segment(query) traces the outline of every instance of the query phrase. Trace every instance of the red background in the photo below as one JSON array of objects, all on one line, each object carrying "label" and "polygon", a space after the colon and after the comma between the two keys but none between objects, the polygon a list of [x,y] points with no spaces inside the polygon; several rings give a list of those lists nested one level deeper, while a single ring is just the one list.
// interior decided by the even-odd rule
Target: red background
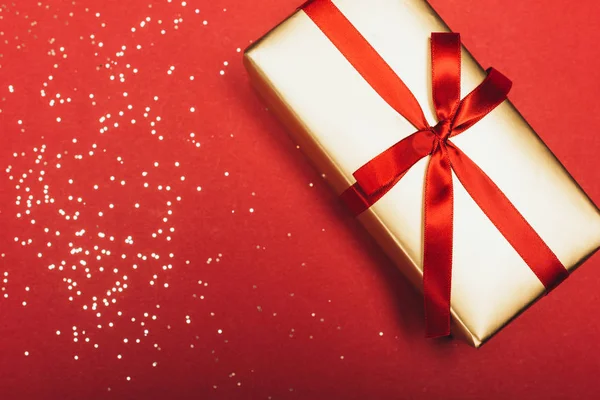
[{"label": "red background", "polygon": [[[600,323],[597,319],[600,258],[594,256],[577,273],[478,351],[456,340],[424,340],[422,300],[350,216],[249,88],[239,52],[297,7],[299,0],[187,0],[144,0],[85,2],[28,0],[0,4],[0,280],[0,392],[3,399],[146,398],[298,399],[431,398],[595,398],[599,395]],[[596,203],[600,202],[597,161],[600,105],[595,101],[600,84],[598,33],[595,25],[600,2],[560,0],[431,0],[434,7],[484,66],[493,65],[515,81],[511,99]]]}]

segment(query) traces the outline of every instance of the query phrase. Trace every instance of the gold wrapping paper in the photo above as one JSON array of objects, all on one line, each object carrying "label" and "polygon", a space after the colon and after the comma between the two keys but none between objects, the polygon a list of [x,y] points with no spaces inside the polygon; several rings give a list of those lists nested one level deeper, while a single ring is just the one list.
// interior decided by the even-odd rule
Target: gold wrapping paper
[{"label": "gold wrapping paper", "polygon": [[[354,183],[353,172],[382,151],[416,130],[380,98],[305,14],[300,9],[246,51],[244,61],[252,83],[274,113],[281,119],[295,140],[329,181],[338,194]],[[600,212],[508,100],[493,112],[453,140],[498,186],[571,272],[600,246]],[[544,288],[535,275],[478,207],[454,176],[454,233],[451,312],[453,320],[452,332],[476,348],[544,294]],[[423,108],[429,123],[436,122],[431,97],[430,33],[449,31],[444,23],[424,0],[334,0],[335,4],[380,54],[411,90]],[[414,166],[392,190],[358,218],[415,286],[422,287],[423,221],[423,189],[427,159],[423,159]],[[485,75],[483,70],[463,47],[461,76],[463,97],[482,81]]]}]

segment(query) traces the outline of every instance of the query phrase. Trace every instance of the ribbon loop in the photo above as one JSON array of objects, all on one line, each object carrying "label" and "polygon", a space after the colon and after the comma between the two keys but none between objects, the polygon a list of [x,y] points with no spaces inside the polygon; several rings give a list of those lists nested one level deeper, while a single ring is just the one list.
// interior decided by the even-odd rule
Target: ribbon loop
[{"label": "ribbon loop", "polygon": [[373,195],[380,192],[384,193],[397,183],[407,170],[422,158],[430,154],[434,145],[435,136],[431,130],[418,131],[395,144],[381,153],[356,171],[353,175],[363,192],[367,195]]},{"label": "ribbon loop", "polygon": [[469,128],[503,102],[506,98],[512,86],[512,82],[497,70],[490,68],[486,77],[483,82],[479,85],[461,101],[458,109],[454,118],[454,128],[451,136],[454,136]]},{"label": "ribbon loop", "polygon": [[461,59],[460,54],[461,50],[460,37],[459,33],[432,33],[431,38],[432,74],[432,82],[433,100],[438,121],[442,121],[450,118],[459,104],[460,98],[460,69]]}]

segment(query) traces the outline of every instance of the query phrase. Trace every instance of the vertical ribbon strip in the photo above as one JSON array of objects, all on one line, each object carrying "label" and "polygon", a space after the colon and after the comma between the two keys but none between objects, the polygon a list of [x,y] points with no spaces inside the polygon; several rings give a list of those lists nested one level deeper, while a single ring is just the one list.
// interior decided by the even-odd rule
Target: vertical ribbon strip
[{"label": "vertical ribbon strip", "polygon": [[304,11],[369,85],[396,111],[418,130],[389,148],[358,169],[354,174],[356,182],[340,196],[356,215],[362,213],[387,193],[418,160],[430,156],[426,174],[424,204],[424,240],[423,281],[427,337],[447,336],[450,332],[450,308],[453,232],[453,171],[465,189],[485,214],[531,269],[548,291],[568,277],[568,272],[556,256],[503,193],[482,170],[448,139],[469,128],[505,100],[513,83],[498,71],[490,68],[484,81],[460,101],[461,42],[459,35],[454,33],[433,33],[431,38],[433,99],[438,123],[433,127],[428,124],[414,95],[377,52],[330,0],[314,0],[303,7]]}]

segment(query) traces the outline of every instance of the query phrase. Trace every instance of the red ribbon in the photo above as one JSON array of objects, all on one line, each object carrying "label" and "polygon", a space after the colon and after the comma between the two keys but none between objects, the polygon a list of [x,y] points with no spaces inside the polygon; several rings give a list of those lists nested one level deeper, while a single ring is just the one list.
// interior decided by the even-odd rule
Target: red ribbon
[{"label": "red ribbon", "polygon": [[505,100],[513,83],[498,71],[490,68],[484,81],[461,101],[460,94],[461,41],[458,33],[433,33],[431,37],[433,100],[438,121],[434,127],[429,125],[414,95],[375,50],[330,0],[316,0],[305,5],[303,10],[378,94],[394,109],[418,130],[389,148],[354,172],[356,183],[340,195],[356,215],[366,210],[390,190],[416,162],[425,157],[430,156],[426,177],[424,203],[424,240],[423,283],[427,337],[434,337],[450,335],[450,311],[453,229],[453,188],[452,171],[469,194],[485,214],[531,269],[548,291],[568,277],[568,272],[556,256],[508,199],[486,174],[464,153],[449,140],[469,128]]}]

